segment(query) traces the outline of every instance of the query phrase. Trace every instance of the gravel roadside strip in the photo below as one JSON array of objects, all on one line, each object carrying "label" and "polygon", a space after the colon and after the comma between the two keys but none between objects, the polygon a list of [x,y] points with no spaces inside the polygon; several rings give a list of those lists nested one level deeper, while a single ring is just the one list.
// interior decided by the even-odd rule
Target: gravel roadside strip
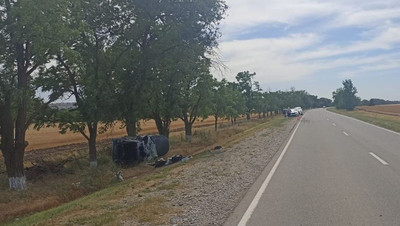
[{"label": "gravel roadside strip", "polygon": [[181,208],[183,212],[170,220],[170,225],[223,225],[238,204],[269,162],[286,140],[295,124],[297,120],[288,120],[284,126],[276,128],[268,128],[237,144],[232,147],[211,152],[211,156],[197,161],[194,165],[183,172],[177,180],[183,187],[176,196],[169,201],[169,205]]}]

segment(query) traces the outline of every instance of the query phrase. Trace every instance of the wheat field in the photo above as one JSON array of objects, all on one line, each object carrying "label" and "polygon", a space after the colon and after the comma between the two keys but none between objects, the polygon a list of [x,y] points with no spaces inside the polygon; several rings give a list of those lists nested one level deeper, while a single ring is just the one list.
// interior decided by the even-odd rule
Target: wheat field
[{"label": "wheat field", "polygon": [[[60,134],[58,127],[53,127],[43,128],[38,131],[30,127],[27,131],[26,135],[26,139],[29,144],[26,150],[28,151],[32,150],[48,148],[78,143],[87,142],[87,140],[79,133],[68,132],[65,134]],[[126,129],[121,127],[122,123],[117,123],[114,127],[106,132],[98,135],[98,140],[109,139],[119,137],[126,136]],[[158,134],[157,129],[154,120],[150,120],[146,121],[140,121],[141,129],[139,134]],[[213,125],[214,121],[214,117],[209,117],[204,120],[199,120],[195,122],[193,126],[200,126]],[[179,130],[184,128],[184,124],[181,120],[177,120],[172,122],[170,128],[171,132]],[[219,119],[219,122],[228,122],[225,120]]]},{"label": "wheat field", "polygon": [[369,112],[384,114],[396,116],[400,116],[400,105],[398,104],[396,105],[385,105],[367,106],[363,106],[357,107],[357,110],[361,110]]}]

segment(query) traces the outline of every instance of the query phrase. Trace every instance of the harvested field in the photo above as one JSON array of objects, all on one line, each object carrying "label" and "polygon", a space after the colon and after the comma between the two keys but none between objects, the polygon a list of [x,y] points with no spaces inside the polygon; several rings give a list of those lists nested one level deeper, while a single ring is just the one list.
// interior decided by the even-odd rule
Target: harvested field
[{"label": "harvested field", "polygon": [[[27,132],[26,137],[29,144],[26,150],[28,151],[33,150],[50,148],[67,145],[81,143],[88,141],[79,133],[68,132],[65,134],[60,134],[58,127],[53,127],[43,128],[38,131],[30,127]],[[117,123],[113,128],[102,134],[98,134],[98,141],[111,139],[118,137],[126,136],[126,132],[125,128],[122,128],[122,123]],[[141,121],[141,130],[138,134],[158,134],[157,129],[154,120],[150,120],[148,121]],[[199,120],[194,123],[193,127],[196,128],[207,126],[210,126],[214,124],[214,117],[210,117],[204,120]],[[184,124],[180,119],[171,123],[170,130],[171,132],[184,131]],[[220,119],[220,123],[226,123],[229,121]]]},{"label": "harvested field", "polygon": [[369,112],[383,114],[396,116],[400,116],[400,105],[379,105],[375,106],[360,106],[355,109],[358,110],[365,111]]}]

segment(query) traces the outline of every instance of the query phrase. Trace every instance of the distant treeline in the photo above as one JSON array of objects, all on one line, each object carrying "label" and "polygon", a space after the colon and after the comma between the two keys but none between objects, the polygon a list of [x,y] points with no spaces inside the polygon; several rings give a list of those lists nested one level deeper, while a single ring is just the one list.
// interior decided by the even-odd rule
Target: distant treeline
[{"label": "distant treeline", "polygon": [[369,106],[382,105],[399,104],[400,104],[400,101],[393,101],[381,99],[375,98],[371,98],[373,99],[367,100],[365,99],[361,101],[360,105],[363,106]]}]

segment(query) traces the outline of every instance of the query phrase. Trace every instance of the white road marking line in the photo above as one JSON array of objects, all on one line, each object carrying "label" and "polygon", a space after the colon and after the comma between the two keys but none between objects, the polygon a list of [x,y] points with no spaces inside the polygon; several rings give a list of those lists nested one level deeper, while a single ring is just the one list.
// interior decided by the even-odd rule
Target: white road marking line
[{"label": "white road marking line", "polygon": [[262,195],[266,189],[269,183],[277,168],[280,163],[290,144],[303,118],[304,117],[302,117],[290,138],[288,142],[284,148],[281,154],[265,180],[258,191],[253,200],[244,214],[239,223],[238,226],[245,226],[250,218],[252,214],[257,206],[260,199]]},{"label": "white road marking line", "polygon": [[378,156],[372,152],[370,152],[368,153],[374,157],[384,165],[389,165],[389,164]]},{"label": "white road marking line", "polygon": [[347,136],[349,136],[349,134],[343,131],[343,133]]},{"label": "white road marking line", "polygon": [[334,123],[331,125],[336,126],[336,124]]},{"label": "white road marking line", "polygon": [[356,121],[366,124],[370,126],[378,128],[394,134],[400,135],[400,133],[394,131],[381,127],[380,127],[376,125],[370,124],[372,123],[365,122],[361,120],[357,119],[347,116],[339,114],[334,112],[329,112],[337,115],[338,115],[342,117],[343,117]]}]

